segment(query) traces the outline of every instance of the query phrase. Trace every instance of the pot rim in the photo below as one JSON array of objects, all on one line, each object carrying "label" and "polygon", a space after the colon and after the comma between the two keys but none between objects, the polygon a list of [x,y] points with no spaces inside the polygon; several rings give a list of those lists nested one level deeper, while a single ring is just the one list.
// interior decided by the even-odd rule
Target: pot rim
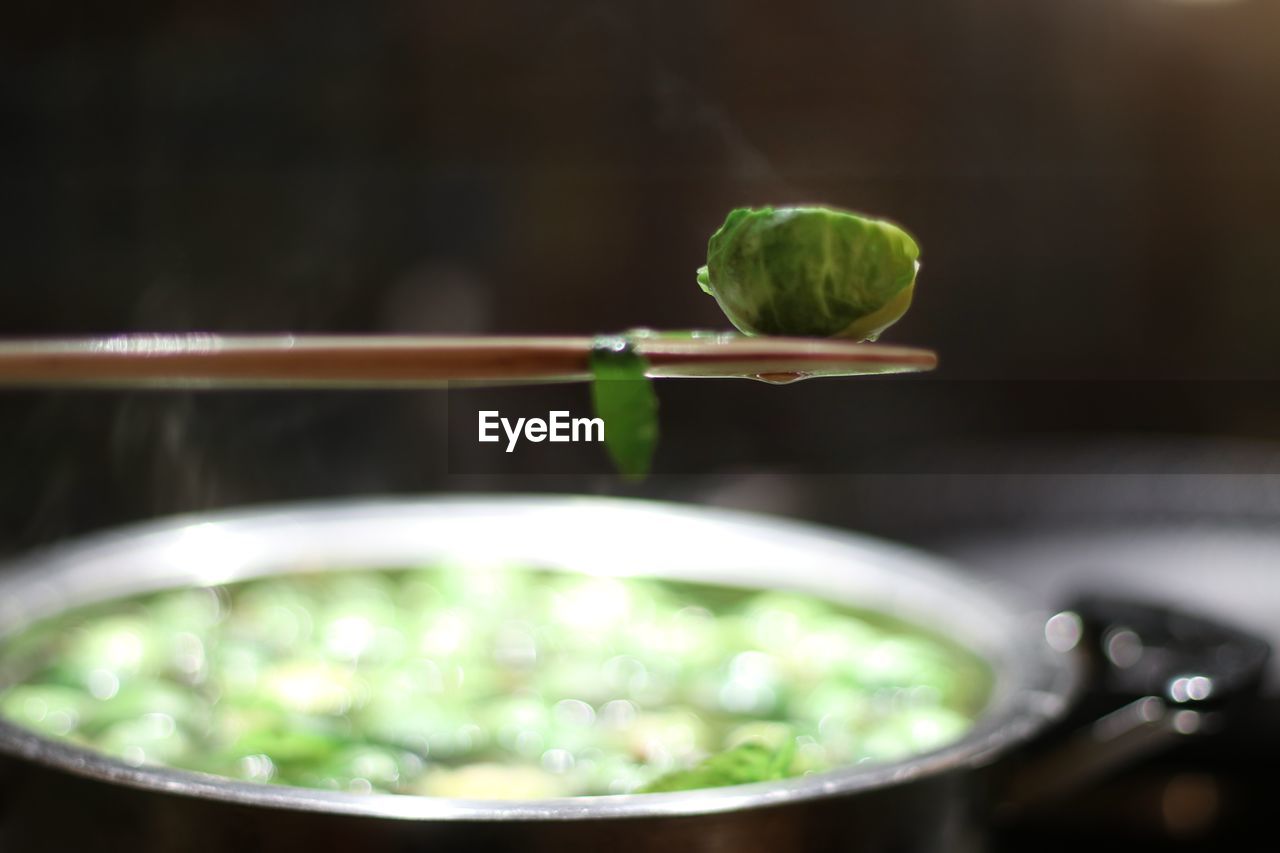
[{"label": "pot rim", "polygon": [[[697,815],[774,806],[865,791],[988,764],[1060,717],[1070,705],[1081,681],[1076,655],[1054,651],[1044,639],[1044,615],[1016,605],[1008,595],[923,552],[863,535],[766,515],[669,502],[595,497],[506,495],[331,500],[273,505],[178,516],[112,530],[53,546],[12,563],[0,575],[0,640],[32,621],[83,604],[166,588],[237,581],[268,574],[346,568],[363,553],[368,568],[386,567],[395,557],[423,560],[464,548],[509,561],[538,560],[566,570],[619,576],[638,575],[754,587],[786,588],[848,601],[941,631],[986,659],[995,676],[986,708],[962,738],[941,748],[892,763],[857,765],[785,780],[681,792],[526,800],[475,800],[394,794],[363,794],[248,782],[168,767],[131,765],[96,751],[48,738],[0,718],[0,753],[95,780],[147,790],[251,806],[387,819],[435,821],[552,821]],[[598,565],[599,547],[630,531],[635,547],[612,553],[609,567]],[[678,563],[654,567],[653,547],[689,550]],[[499,520],[512,536],[474,538]],[[665,535],[634,538],[636,524],[652,524]],[[737,547],[721,548],[730,536]]]}]

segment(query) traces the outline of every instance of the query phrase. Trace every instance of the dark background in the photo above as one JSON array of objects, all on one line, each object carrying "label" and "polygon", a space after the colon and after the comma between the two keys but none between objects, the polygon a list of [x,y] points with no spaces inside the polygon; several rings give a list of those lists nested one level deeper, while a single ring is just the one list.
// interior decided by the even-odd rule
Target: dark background
[{"label": "dark background", "polygon": [[[1266,473],[1280,429],[1280,239],[1280,5],[1262,0],[987,0],[823,2],[311,2],[11,3],[0,27],[0,334],[18,336],[142,330],[587,333],[633,327],[725,326],[722,315],[693,282],[708,237],[733,205],[819,201],[890,217],[907,225],[924,248],[915,308],[885,339],[937,348],[943,367],[933,377],[813,382],[782,389],[735,381],[661,383],[663,435],[655,479],[636,487],[613,478],[599,449],[480,458],[471,415],[493,392],[237,393],[0,392],[0,536],[6,550],[129,519],[230,504],[375,492],[548,489],[727,499],[919,539],[933,503],[949,492],[905,475],[982,485],[981,474]],[[587,408],[584,386],[512,391],[509,406]],[[1103,478],[1088,505],[1116,500]]]},{"label": "dark background", "polygon": [[[1270,0],[727,0],[380,2],[77,2],[7,3],[0,15],[0,336],[162,331],[591,333],[635,327],[725,327],[723,316],[693,282],[709,236],[732,206],[820,202],[893,218],[917,235],[924,254],[914,307],[885,340],[937,348],[943,366],[932,376],[812,382],[781,388],[738,381],[660,383],[663,435],[655,475],[641,485],[619,481],[596,446],[488,456],[474,440],[474,410],[499,406],[523,413],[589,406],[585,385],[493,391],[181,393],[0,391],[0,552],[14,552],[76,533],[157,515],[251,503],[360,494],[546,490],[651,496],[764,509],[887,535],[942,550],[1052,608],[1078,587],[1131,589],[1268,632],[1276,643],[1280,543],[1280,5]],[[1272,829],[1271,778],[1280,743],[1274,694],[1255,724],[1099,785],[1006,849],[1073,849],[1128,837],[1130,850],[1236,848]],[[1222,805],[1192,828],[1174,818],[1188,783]]]}]

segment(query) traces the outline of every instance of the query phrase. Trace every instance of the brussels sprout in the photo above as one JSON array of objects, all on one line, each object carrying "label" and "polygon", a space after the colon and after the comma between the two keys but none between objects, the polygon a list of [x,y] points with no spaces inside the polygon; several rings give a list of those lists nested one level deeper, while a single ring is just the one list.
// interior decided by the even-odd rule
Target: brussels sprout
[{"label": "brussels sprout", "polygon": [[191,729],[201,730],[207,727],[211,710],[209,704],[198,694],[170,682],[156,680],[125,684],[110,698],[89,702],[84,709],[86,729],[98,730],[128,720],[140,718],[149,713],[162,714]]},{"label": "brussels sprout", "polygon": [[824,207],[766,208],[733,210],[708,243],[708,263],[697,272],[702,290],[713,296],[733,324],[745,334],[788,335],[874,340],[883,330],[898,320],[910,306],[920,251],[912,237],[894,224]]},{"label": "brussels sprout", "polygon": [[69,644],[62,664],[66,676],[75,683],[84,684],[98,698],[113,695],[122,680],[153,674],[163,661],[165,654],[159,633],[142,619],[131,615],[117,615],[93,621],[77,632]]},{"label": "brussels sprout", "polygon": [[937,748],[959,737],[969,726],[969,721],[960,715],[943,708],[907,710],[871,729],[863,745],[865,756],[878,761],[891,761]]},{"label": "brussels sprout", "polygon": [[356,684],[351,669],[320,660],[299,659],[275,664],[264,672],[259,687],[263,699],[275,702],[282,709],[308,714],[323,714],[336,715],[345,713],[353,704]]},{"label": "brussels sprout", "polygon": [[653,770],[622,755],[610,752],[577,761],[570,774],[579,791],[586,791],[602,794],[625,794],[632,793],[657,775]]},{"label": "brussels sprout", "polygon": [[88,705],[93,701],[77,688],[53,684],[16,685],[0,696],[0,715],[42,733],[55,736],[66,736],[75,731]]},{"label": "brussels sprout", "polygon": [[423,771],[423,762],[413,753],[372,745],[352,745],[309,768],[300,769],[288,781],[303,786],[366,793],[374,791],[395,792],[409,779],[416,779]]},{"label": "brussels sprout", "polygon": [[784,778],[792,774],[791,767],[796,747],[795,739],[788,737],[776,749],[756,740],[748,740],[724,751],[712,755],[693,767],[670,772],[645,785],[640,791],[651,793],[679,791],[750,783]]},{"label": "brussels sprout", "polygon": [[122,759],[127,763],[136,766],[143,764],[182,764],[193,745],[189,737],[170,715],[159,713],[147,713],[135,719],[121,721],[110,726],[94,740],[94,744],[99,750]]},{"label": "brussels sprout", "polygon": [[464,708],[439,703],[423,703],[392,701],[383,701],[369,705],[358,718],[358,722],[365,733],[376,740],[429,756],[434,760],[454,760],[473,753],[487,745],[488,731],[474,724]]},{"label": "brussels sprout", "polygon": [[351,740],[345,728],[333,720],[298,714],[273,713],[265,708],[229,708],[223,710],[218,731],[213,741],[240,755],[268,755],[276,765],[311,764],[323,760],[350,745]]}]

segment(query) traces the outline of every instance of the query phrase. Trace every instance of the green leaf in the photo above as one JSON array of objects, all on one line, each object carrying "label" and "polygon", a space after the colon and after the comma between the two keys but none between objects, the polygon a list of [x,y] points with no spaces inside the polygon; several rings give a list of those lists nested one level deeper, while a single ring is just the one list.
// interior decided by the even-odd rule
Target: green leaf
[{"label": "green leaf", "polygon": [[746,334],[782,335],[873,339],[905,313],[912,300],[920,250],[911,235],[892,223],[825,207],[764,208],[735,209],[709,241],[707,265],[698,271],[699,286],[714,297],[733,324]]},{"label": "green leaf", "polygon": [[707,265],[704,265],[697,270],[697,281],[702,290],[711,295],[715,295],[711,287],[709,269]]},{"label": "green leaf", "polygon": [[623,476],[632,479],[643,479],[649,472],[658,437],[657,399],[650,380],[646,376],[649,362],[636,352],[633,341],[626,335],[597,337],[591,350],[590,365],[593,374],[592,395],[595,414],[604,421],[606,450]]},{"label": "green leaf", "polygon": [[790,776],[795,749],[795,738],[787,737],[776,747],[753,740],[710,756],[692,768],[667,773],[640,789],[640,793],[660,793],[744,784],[781,779]]}]

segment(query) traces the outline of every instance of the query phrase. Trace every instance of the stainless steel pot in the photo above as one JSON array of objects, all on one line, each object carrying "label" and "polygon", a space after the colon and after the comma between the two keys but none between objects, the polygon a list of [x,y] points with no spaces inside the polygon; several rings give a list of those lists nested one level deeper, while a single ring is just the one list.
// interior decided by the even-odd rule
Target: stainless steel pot
[{"label": "stainless steel pot", "polygon": [[985,769],[1002,760],[1068,710],[1080,685],[1081,657],[1065,643],[1047,640],[1045,614],[1030,612],[926,554],[869,538],[771,518],[678,505],[571,497],[503,497],[330,503],[193,516],[102,535],[33,555],[0,576],[0,637],[66,608],[124,595],[183,585],[220,583],[276,573],[414,564],[453,554],[550,564],[593,574],[644,575],[803,591],[874,609],[942,631],[986,658],[996,676],[990,702],[967,736],[952,745],[893,764],[859,766],[791,780],[681,793],[509,802],[357,794],[253,784],[166,768],[136,767],[0,722],[0,845],[3,849],[260,850],[599,850],[923,850],[966,849],[989,819]]}]

